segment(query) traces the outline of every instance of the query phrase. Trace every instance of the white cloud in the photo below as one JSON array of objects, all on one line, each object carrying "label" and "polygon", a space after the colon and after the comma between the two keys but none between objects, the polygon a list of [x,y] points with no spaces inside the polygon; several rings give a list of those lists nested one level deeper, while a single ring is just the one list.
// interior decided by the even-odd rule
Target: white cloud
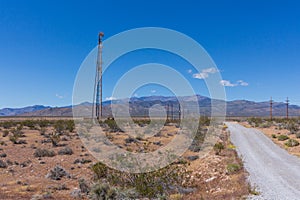
[{"label": "white cloud", "polygon": [[106,97],[105,100],[108,100],[113,101],[111,100],[116,100],[118,98],[112,97]]},{"label": "white cloud", "polygon": [[193,74],[193,78],[201,79],[205,79],[209,76],[208,75],[207,73],[200,72],[202,73],[199,73]]},{"label": "white cloud", "polygon": [[197,73],[193,74],[193,78],[201,79],[205,79],[209,77],[209,74],[213,74],[219,72],[219,70],[213,67],[212,68],[208,68],[204,69],[199,73]]},{"label": "white cloud", "polygon": [[248,86],[249,84],[248,83],[243,81],[244,80],[239,80],[238,83],[239,85],[244,86]]},{"label": "white cloud", "polygon": [[151,93],[156,93],[156,90],[151,90]]},{"label": "white cloud", "polygon": [[229,87],[234,87],[238,85],[236,84],[234,84],[227,80],[221,80],[220,83],[222,86]]},{"label": "white cloud", "polygon": [[213,68],[207,68],[201,71],[204,73],[209,73],[213,74],[219,72],[218,69],[211,67]]},{"label": "white cloud", "polygon": [[242,86],[246,86],[250,85],[248,83],[243,81],[244,80],[240,80],[235,83],[231,83],[230,81],[226,80],[222,80],[221,79],[220,84],[226,87],[231,87]]},{"label": "white cloud", "polygon": [[56,94],[55,95],[56,97],[60,99],[64,98],[62,95]]},{"label": "white cloud", "polygon": [[188,69],[190,70],[187,70],[187,73],[191,74],[192,73],[192,69]]}]

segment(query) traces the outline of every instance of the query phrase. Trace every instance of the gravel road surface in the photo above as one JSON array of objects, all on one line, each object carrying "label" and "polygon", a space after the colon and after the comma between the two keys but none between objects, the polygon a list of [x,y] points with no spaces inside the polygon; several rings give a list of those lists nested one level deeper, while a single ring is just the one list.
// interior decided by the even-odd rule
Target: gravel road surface
[{"label": "gravel road surface", "polygon": [[250,128],[246,128],[236,123],[226,122],[229,130],[232,143],[237,147],[237,151],[244,161],[244,165],[249,174],[249,179],[252,186],[257,186],[256,190],[260,192],[260,196],[254,196],[248,198],[250,199],[284,200],[300,200],[300,159],[295,156],[288,154],[286,151],[275,144],[259,130]]}]

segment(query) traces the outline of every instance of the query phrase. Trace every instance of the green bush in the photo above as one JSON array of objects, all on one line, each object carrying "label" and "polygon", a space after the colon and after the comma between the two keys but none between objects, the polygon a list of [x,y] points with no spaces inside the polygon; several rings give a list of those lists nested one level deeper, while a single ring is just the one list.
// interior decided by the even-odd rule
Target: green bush
[{"label": "green bush", "polygon": [[107,183],[103,183],[97,182],[92,187],[89,196],[91,200],[109,200],[116,199],[117,194],[116,189],[112,187],[108,184]]},{"label": "green bush", "polygon": [[122,131],[118,126],[115,120],[110,118],[108,119],[107,119],[103,122],[108,125],[110,133],[111,132],[122,132]]},{"label": "green bush", "polygon": [[280,141],[284,141],[290,138],[286,135],[281,135],[276,138]]},{"label": "green bush", "polygon": [[3,133],[3,135],[1,136],[6,137],[9,133],[9,131],[8,130],[4,130]]},{"label": "green bush", "polygon": [[236,173],[237,172],[242,168],[239,164],[231,163],[232,164],[228,164],[227,167],[227,172],[230,174]]},{"label": "green bush", "polygon": [[285,144],[286,146],[291,147],[298,146],[299,144],[299,142],[298,141],[293,139],[289,139]]},{"label": "green bush", "polygon": [[[103,164],[99,162],[92,166],[91,168],[95,175],[95,180],[107,180],[110,185],[115,185],[122,188],[132,188],[138,193],[140,197],[144,197],[153,198],[164,195],[164,194],[168,193],[171,187],[173,188],[184,187],[183,183],[184,179],[188,183],[188,175],[190,172],[186,171],[185,165],[176,164],[172,164],[164,168],[160,169],[156,171],[145,173],[135,173],[121,172],[107,167]],[[98,187],[98,192],[100,190]]]},{"label": "green bush", "polygon": [[95,164],[91,167],[91,169],[94,173],[96,179],[99,180],[99,179],[104,178],[107,176],[108,168],[106,165],[100,162],[99,162]]},{"label": "green bush", "polygon": [[274,134],[272,134],[271,136],[272,138],[276,138],[278,137]]},{"label": "green bush", "polygon": [[60,142],[60,135],[58,133],[50,135],[50,139],[53,147],[57,147],[59,142]]},{"label": "green bush", "polygon": [[219,155],[224,148],[225,148],[222,142],[219,142],[215,144],[213,148],[215,152],[216,155]]},{"label": "green bush", "polygon": [[209,117],[203,116],[202,115],[199,119],[199,125],[202,126],[209,126],[211,121]]}]

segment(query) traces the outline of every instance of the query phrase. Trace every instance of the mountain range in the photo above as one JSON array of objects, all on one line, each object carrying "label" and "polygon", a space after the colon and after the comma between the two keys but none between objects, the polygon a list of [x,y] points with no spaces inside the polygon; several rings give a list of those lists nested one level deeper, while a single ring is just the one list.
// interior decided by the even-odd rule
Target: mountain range
[{"label": "mountain range", "polygon": [[[113,112],[111,108],[117,109],[121,113],[128,109],[125,104],[129,102],[129,111],[132,116],[148,116],[149,112],[149,108],[152,108],[151,112],[156,113],[161,112],[161,107],[156,107],[153,105],[159,105],[165,107],[169,107],[169,110],[173,109],[174,112],[177,112],[179,107],[179,101],[186,109],[180,111],[183,113],[193,112],[193,111],[199,109],[201,115],[210,115],[212,101],[218,109],[226,103],[226,116],[244,116],[248,117],[253,116],[269,116],[270,110],[270,104],[268,101],[264,102],[258,102],[243,100],[237,100],[225,102],[221,100],[213,100],[204,96],[197,95],[195,96],[172,97],[158,96],[136,97],[124,99],[112,100],[103,102],[103,116],[109,116]],[[0,109],[0,116],[73,116],[72,109],[72,106],[58,107],[54,107],[39,105],[35,105],[22,108],[8,108]],[[83,103],[73,106],[74,110],[73,111],[82,113],[82,116],[90,116],[92,108],[92,103],[84,102]],[[272,111],[274,116],[286,116],[286,104],[282,102],[274,102]],[[289,105],[289,116],[300,116],[300,106],[294,105]],[[199,106],[197,109],[195,106]]]}]

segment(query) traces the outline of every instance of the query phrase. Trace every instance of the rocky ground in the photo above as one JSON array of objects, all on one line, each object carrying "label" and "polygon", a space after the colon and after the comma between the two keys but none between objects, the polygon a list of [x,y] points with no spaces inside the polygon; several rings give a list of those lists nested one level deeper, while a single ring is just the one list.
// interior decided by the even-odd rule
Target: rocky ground
[{"label": "rocky ground", "polygon": [[[88,199],[80,185],[83,180],[88,186],[93,184],[95,175],[91,168],[97,161],[84,146],[78,134],[71,128],[65,125],[70,123],[66,120],[61,123],[64,128],[58,127],[59,122],[51,122],[44,126],[34,125],[30,122],[24,123],[20,122],[27,120],[29,118],[8,120],[13,122],[7,126],[2,123],[0,127],[0,199],[73,199],[77,198]],[[235,151],[235,147],[229,142],[228,135],[224,128],[219,141],[219,145],[203,157],[199,156],[198,150],[190,149],[183,155],[183,159],[187,162],[187,170],[191,172],[186,179],[190,182],[186,187],[178,189],[169,193],[168,199],[240,199],[245,197],[249,192],[248,184],[246,180],[247,174],[244,170],[242,162],[238,157]],[[129,151],[138,152],[142,149],[144,151],[153,151],[170,142],[176,131],[176,125],[170,125],[163,128],[159,136],[153,136],[144,141],[134,142],[141,138],[136,138],[132,141],[127,139],[129,136],[119,131],[108,133],[111,141]],[[59,140],[56,136],[59,131]]]}]

